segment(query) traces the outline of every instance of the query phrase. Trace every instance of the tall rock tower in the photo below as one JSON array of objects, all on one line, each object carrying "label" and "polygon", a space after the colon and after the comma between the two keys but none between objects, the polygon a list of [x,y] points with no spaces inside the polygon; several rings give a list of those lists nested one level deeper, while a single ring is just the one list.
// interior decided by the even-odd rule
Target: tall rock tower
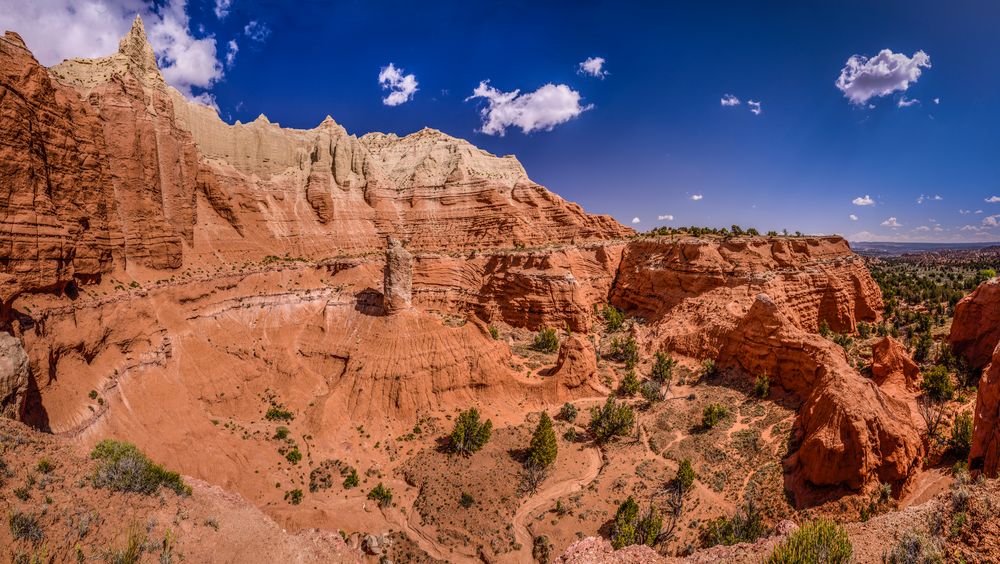
[{"label": "tall rock tower", "polygon": [[389,237],[386,252],[386,261],[384,269],[384,307],[385,313],[390,315],[397,312],[411,307],[412,285],[413,255],[404,248],[402,242],[397,239]]}]

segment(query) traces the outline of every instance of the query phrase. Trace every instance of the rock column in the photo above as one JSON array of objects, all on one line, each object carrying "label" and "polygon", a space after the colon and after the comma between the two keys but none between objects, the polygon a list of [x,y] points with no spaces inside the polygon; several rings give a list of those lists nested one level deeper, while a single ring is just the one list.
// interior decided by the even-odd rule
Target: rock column
[{"label": "rock column", "polygon": [[387,315],[412,307],[411,301],[412,295],[412,281],[413,255],[405,249],[400,241],[389,237],[386,253],[386,261],[384,269],[384,310]]},{"label": "rock column", "polygon": [[27,355],[19,339],[7,333],[0,332],[0,417],[15,419],[21,418],[24,399],[28,384],[29,363]]}]

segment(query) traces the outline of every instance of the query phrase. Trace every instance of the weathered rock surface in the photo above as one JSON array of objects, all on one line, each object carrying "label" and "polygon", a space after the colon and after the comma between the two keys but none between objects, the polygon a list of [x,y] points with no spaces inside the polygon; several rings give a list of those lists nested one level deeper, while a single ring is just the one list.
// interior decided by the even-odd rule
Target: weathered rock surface
[{"label": "weathered rock surface", "polygon": [[383,294],[385,313],[390,314],[412,307],[413,255],[407,251],[399,240],[390,238],[385,255]]},{"label": "weathered rock surface", "polygon": [[983,283],[971,294],[962,299],[956,306],[949,339],[954,352],[964,357],[973,369],[983,368],[991,361],[996,346],[1000,339],[1000,276]]},{"label": "weathered rock surface", "polygon": [[798,396],[803,402],[799,417],[801,442],[793,461],[804,479],[815,485],[844,485],[857,490],[874,481],[903,485],[919,466],[923,444],[907,402],[888,394],[851,367],[843,349],[828,339],[802,330],[789,320],[777,303],[765,294],[757,296],[751,309],[726,341],[718,359],[719,366],[735,366],[752,375],[767,374],[773,383]]},{"label": "weathered rock surface", "polygon": [[984,371],[979,384],[974,419],[974,429],[969,461],[970,470],[977,473],[981,472],[992,478],[1000,477],[1000,344],[994,350],[992,361]]},{"label": "weathered rock surface", "polygon": [[19,339],[7,333],[0,332],[0,418],[20,419],[24,402],[25,395],[28,387],[29,371],[28,357]]},{"label": "weathered rock surface", "polygon": [[872,377],[880,387],[893,386],[900,390],[918,391],[920,387],[920,368],[911,358],[902,344],[891,336],[887,336],[872,346]]}]

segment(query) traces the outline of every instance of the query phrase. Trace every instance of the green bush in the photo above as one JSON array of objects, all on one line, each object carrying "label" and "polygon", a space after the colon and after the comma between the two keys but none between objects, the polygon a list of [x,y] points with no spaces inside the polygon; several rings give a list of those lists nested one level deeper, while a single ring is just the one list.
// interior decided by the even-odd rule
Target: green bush
[{"label": "green bush", "polygon": [[265,418],[270,421],[289,421],[294,418],[293,414],[289,411],[276,406],[271,406],[265,414]]},{"label": "green bush", "polygon": [[611,544],[616,549],[620,549],[626,546],[643,544],[653,546],[662,528],[662,518],[652,505],[646,514],[641,517],[639,515],[639,506],[631,495],[627,500],[621,504],[616,513],[611,532]]},{"label": "green bush", "polygon": [[488,328],[490,334],[493,340],[498,340],[499,338],[499,332],[498,330],[495,326],[491,325]]},{"label": "green bush", "polygon": [[53,471],[55,467],[53,463],[47,458],[43,458],[38,461],[36,468],[37,471],[43,474],[47,474]]},{"label": "green bush", "polygon": [[820,335],[824,337],[828,337],[832,332],[827,321],[824,319],[819,322],[818,331]]},{"label": "green bush", "polygon": [[294,490],[287,491],[284,496],[284,499],[293,505],[297,505],[301,503],[304,495],[301,489],[292,489]]},{"label": "green bush", "polygon": [[766,372],[757,376],[755,383],[754,392],[757,397],[762,398],[766,398],[769,396],[770,384],[770,380],[766,373]]},{"label": "green bush", "polygon": [[559,412],[558,417],[570,423],[574,422],[578,414],[578,408],[572,404],[567,402],[562,407]]},{"label": "green bush", "polygon": [[623,396],[634,396],[639,390],[640,384],[634,370],[629,370],[620,382],[619,389],[619,394]]},{"label": "green bush", "polygon": [[596,442],[602,444],[616,437],[630,435],[634,425],[634,414],[632,408],[624,403],[618,404],[613,397],[609,397],[602,407],[591,407],[591,419],[588,429]]},{"label": "green bush", "polygon": [[711,359],[704,359],[702,362],[702,377],[707,378],[714,376],[717,372],[717,367],[715,361]]},{"label": "green bush", "polygon": [[676,363],[674,359],[661,352],[656,353],[651,376],[654,381],[663,384],[670,384],[672,377],[672,371]]},{"label": "green bush", "polygon": [[559,340],[555,330],[551,328],[544,328],[535,337],[532,346],[533,349],[541,352],[552,353],[557,351],[559,347]]},{"label": "green bush", "polygon": [[777,546],[766,562],[770,564],[845,564],[850,562],[853,548],[847,533],[843,527],[831,521],[825,520],[819,520],[803,526]]},{"label": "green bush", "polygon": [[556,459],[558,452],[558,445],[551,418],[543,411],[533,434],[528,451],[528,459],[529,463],[537,466],[543,468],[550,466]]},{"label": "green bush", "polygon": [[647,380],[642,383],[640,389],[641,394],[645,400],[651,404],[655,403],[663,399],[661,392],[661,385],[653,380]]},{"label": "green bush", "polygon": [[680,462],[676,475],[672,482],[677,485],[683,493],[687,493],[693,487],[696,476],[691,463],[689,459],[685,459]]},{"label": "green bush", "polygon": [[739,511],[730,518],[722,517],[709,521],[701,533],[703,547],[709,547],[719,545],[731,545],[746,542],[753,542],[766,533],[766,528],[761,514],[752,502],[748,502],[743,510]]},{"label": "green bush", "polygon": [[180,495],[190,495],[192,489],[185,484],[178,473],[165,470],[163,467],[153,462],[133,444],[107,439],[97,444],[90,454],[92,459],[100,461],[91,478],[95,487],[127,492],[133,492],[149,495],[155,494],[162,485]]},{"label": "green bush", "polygon": [[279,426],[276,430],[275,435],[272,437],[277,440],[283,440],[287,438],[289,434],[289,429],[283,426]]},{"label": "green bush", "polygon": [[630,336],[624,339],[620,339],[617,337],[612,338],[610,346],[609,357],[613,360],[625,363],[626,367],[630,369],[634,368],[639,359],[638,345],[634,337]]},{"label": "green bush", "polygon": [[302,459],[302,455],[297,446],[293,446],[291,450],[290,450],[285,454],[285,458],[292,464],[298,464]]},{"label": "green bush", "polygon": [[923,390],[932,398],[939,401],[950,400],[954,394],[954,387],[950,376],[946,368],[940,365],[937,365],[924,372],[922,386]]},{"label": "green bush", "polygon": [[392,505],[393,494],[391,490],[387,488],[379,481],[378,485],[369,492],[367,498],[376,501],[380,507],[386,507]]},{"label": "green bush", "polygon": [[711,429],[729,413],[726,408],[720,404],[712,403],[704,408],[701,425],[705,429]]},{"label": "green bush", "polygon": [[459,502],[460,506],[467,509],[471,507],[475,502],[474,498],[472,495],[462,491]]},{"label": "green bush", "polygon": [[450,436],[450,444],[453,452],[469,455],[481,449],[490,439],[492,432],[492,422],[488,420],[484,422],[480,422],[480,415],[476,407],[460,413]]},{"label": "green bush", "polygon": [[358,474],[355,468],[351,468],[350,472],[343,482],[344,489],[351,489],[358,486],[360,482]]},{"label": "green bush", "polygon": [[37,545],[44,537],[44,533],[35,515],[18,511],[13,511],[8,518],[8,523],[12,537],[16,540],[25,540]]},{"label": "green bush", "polygon": [[950,443],[951,447],[959,457],[964,458],[968,457],[971,445],[973,433],[973,418],[971,414],[967,412],[963,412],[958,414],[955,418],[952,429]]},{"label": "green bush", "polygon": [[615,332],[621,329],[624,323],[625,318],[621,311],[609,304],[605,304],[602,310],[601,315],[605,323],[606,329],[609,332]]},{"label": "green bush", "polygon": [[906,531],[890,552],[883,557],[883,561],[889,564],[933,564],[945,562],[944,554],[938,541],[934,539],[913,531]]}]

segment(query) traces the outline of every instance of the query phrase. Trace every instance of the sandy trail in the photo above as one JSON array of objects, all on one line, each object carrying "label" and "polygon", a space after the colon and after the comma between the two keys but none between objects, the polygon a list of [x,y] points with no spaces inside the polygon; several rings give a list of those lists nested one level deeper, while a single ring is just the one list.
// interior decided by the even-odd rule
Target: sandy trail
[{"label": "sandy trail", "polygon": [[480,562],[477,558],[463,554],[455,554],[452,548],[444,546],[418,524],[412,521],[419,518],[417,510],[411,505],[407,510],[405,515],[397,509],[382,510],[388,522],[396,526],[423,551],[433,558],[449,562]]},{"label": "sandy trail", "polygon": [[583,475],[564,480],[550,483],[522,505],[515,514],[512,521],[516,542],[520,544],[521,549],[501,556],[497,562],[532,562],[533,539],[527,524],[529,517],[535,510],[559,497],[579,490],[597,478],[603,465],[602,456],[599,449],[595,447],[589,447],[585,450],[589,456],[589,463]]}]

